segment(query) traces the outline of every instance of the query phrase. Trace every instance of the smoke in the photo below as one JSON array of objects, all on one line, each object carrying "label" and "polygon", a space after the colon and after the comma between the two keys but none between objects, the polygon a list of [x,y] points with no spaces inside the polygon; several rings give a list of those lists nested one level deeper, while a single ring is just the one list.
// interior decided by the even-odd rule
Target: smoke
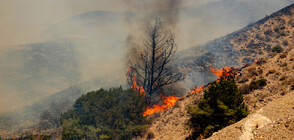
[{"label": "smoke", "polygon": [[[86,82],[89,86],[85,92],[103,87],[125,85],[126,62],[131,55],[137,53],[130,50],[137,50],[142,44],[144,39],[146,23],[154,22],[155,18],[158,17],[163,21],[167,28],[172,30],[175,36],[180,51],[216,38],[241,28],[251,22],[259,19],[293,2],[293,0],[278,1],[272,0],[251,0],[247,1],[241,0],[124,0],[109,0],[105,1],[99,0],[94,1],[92,0],[27,0],[23,1],[15,0],[0,0],[0,102],[0,114],[4,114],[7,112],[14,112],[17,108],[25,107],[47,97],[75,85]],[[88,81],[101,81],[99,82],[89,84]],[[68,96],[78,97],[81,93],[75,96],[69,93]]]},{"label": "smoke", "polygon": [[[0,73],[2,86],[0,96],[2,104],[13,104],[7,106],[1,105],[0,114],[4,110],[13,110],[17,104],[23,104],[22,98],[21,94],[33,94],[33,98],[41,96],[45,97],[56,92],[64,89],[71,85],[97,77],[101,77],[104,79],[109,79],[109,75],[123,79],[126,65],[121,60],[127,61],[127,48],[137,48],[142,45],[146,23],[154,22],[155,17],[160,17],[164,24],[175,33],[175,37],[180,50],[201,44],[241,28],[283,7],[293,3],[293,0],[277,1],[260,0],[256,1],[252,0],[247,1],[241,0],[201,0],[197,1],[193,0],[120,0],[100,1],[84,0],[86,1],[74,0],[46,0],[42,1],[30,0],[23,1],[9,0],[0,1],[0,47],[1,64]],[[42,48],[39,46],[54,48],[45,52],[35,48]],[[61,59],[68,58],[70,55],[69,59],[65,59],[62,64],[58,64]],[[105,11],[86,13],[84,12],[101,10]],[[114,85],[124,84],[122,80]],[[62,46],[67,46],[64,50]]]},{"label": "smoke", "polygon": [[[137,48],[138,46],[142,46],[142,42],[144,41],[146,28],[147,24],[149,24],[155,21],[155,18],[159,18],[164,22],[164,26],[168,26],[164,28],[166,28],[170,29],[174,31],[176,30],[176,26],[179,21],[180,11],[183,6],[184,0],[160,0],[162,1],[154,0],[145,0],[141,1],[133,0],[124,0],[127,2],[125,3],[130,3],[130,12],[139,12],[139,14],[136,14],[135,17],[129,18],[129,17],[125,19],[126,24],[126,27],[128,34],[126,38],[126,46],[129,48]],[[138,2],[135,4],[133,3]]]},{"label": "smoke", "polygon": [[[140,58],[140,54],[144,49],[144,41],[146,41],[146,34],[148,26],[154,24],[156,18],[159,18],[163,23],[163,32],[171,30],[172,34],[178,34],[179,31],[177,25],[180,19],[180,13],[185,1],[183,0],[168,0],[156,1],[153,0],[149,1],[142,1],[135,7],[129,7],[138,12],[137,8],[143,13],[136,17],[131,20],[128,17],[126,20],[127,29],[129,29],[128,34],[126,40],[126,44],[128,51],[127,56],[126,54],[127,67],[133,63],[141,63],[139,62],[134,62]],[[167,88],[161,89],[164,95],[171,94],[176,94],[180,95],[180,91],[182,95],[185,94],[184,90],[180,89],[181,86],[178,83],[177,85],[173,84],[174,85]],[[153,94],[152,101],[155,101],[161,96]],[[125,0],[129,3],[133,3],[133,0]],[[174,89],[169,94],[167,89]],[[150,11],[148,10],[153,9]]]}]

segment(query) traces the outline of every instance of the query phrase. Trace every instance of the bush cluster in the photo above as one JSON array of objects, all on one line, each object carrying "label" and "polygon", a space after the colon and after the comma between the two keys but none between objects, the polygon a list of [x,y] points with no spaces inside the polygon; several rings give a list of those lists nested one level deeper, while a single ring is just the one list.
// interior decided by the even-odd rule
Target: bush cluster
[{"label": "bush cluster", "polygon": [[267,80],[262,78],[263,79],[260,79],[256,81],[251,81],[250,85],[249,83],[249,88],[251,91],[257,89],[259,89],[263,87],[267,84]]},{"label": "bush cluster", "polygon": [[279,53],[283,51],[283,48],[280,46],[276,46],[272,48],[272,52],[274,52]]},{"label": "bush cluster", "polygon": [[199,103],[198,106],[188,106],[188,113],[191,115],[190,124],[193,130],[193,134],[190,139],[195,139],[201,136],[206,138],[212,135],[212,133],[217,131],[244,118],[248,113],[247,109],[243,101],[243,97],[235,82],[234,77],[231,76],[226,78],[221,78],[219,82],[213,82],[208,88],[208,90],[205,90],[204,97]]},{"label": "bush cluster", "polygon": [[131,139],[132,137],[140,135],[143,130],[148,126],[147,120],[143,117],[143,113],[146,106],[145,99],[143,95],[137,94],[132,90],[124,90],[121,88],[113,88],[108,90],[101,89],[96,91],[90,92],[78,98],[73,106],[73,109],[68,111],[62,115],[61,121],[63,128],[63,139]]}]

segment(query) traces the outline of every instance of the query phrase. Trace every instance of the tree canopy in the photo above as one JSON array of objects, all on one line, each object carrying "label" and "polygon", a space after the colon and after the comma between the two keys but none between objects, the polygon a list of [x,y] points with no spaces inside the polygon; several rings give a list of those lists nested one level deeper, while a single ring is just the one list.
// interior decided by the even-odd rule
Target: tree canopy
[{"label": "tree canopy", "polygon": [[205,90],[204,97],[199,103],[198,106],[191,106],[188,108],[188,112],[191,116],[190,122],[194,132],[192,137],[195,139],[200,136],[202,136],[206,138],[212,135],[212,133],[238,121],[247,116],[248,112],[243,101],[243,97],[240,91],[237,86],[233,76],[230,76],[226,78],[222,77],[218,82],[213,82],[208,88],[208,90]]},{"label": "tree canopy", "polygon": [[142,130],[148,126],[147,120],[143,117],[143,113],[146,106],[145,97],[139,94],[132,90],[124,90],[121,88],[111,88],[113,89],[106,90],[102,89],[95,91],[90,92],[84,95],[77,99],[73,106],[73,109],[68,111],[62,115],[61,122],[64,129],[63,134],[63,139],[129,139],[134,136],[139,136]]}]

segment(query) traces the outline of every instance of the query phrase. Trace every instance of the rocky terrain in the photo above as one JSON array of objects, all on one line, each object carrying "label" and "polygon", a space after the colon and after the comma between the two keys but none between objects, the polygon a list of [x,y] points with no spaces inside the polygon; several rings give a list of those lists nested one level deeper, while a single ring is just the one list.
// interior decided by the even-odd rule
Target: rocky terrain
[{"label": "rocky terrain", "polygon": [[251,24],[244,28],[220,38],[214,40],[209,42],[204,45],[197,46],[193,48],[181,52],[181,59],[179,60],[180,66],[186,68],[186,67],[190,68],[188,73],[189,77],[188,80],[192,81],[197,85],[201,85],[215,80],[215,76],[210,73],[210,66],[221,68],[225,66],[242,67],[245,63],[249,64],[261,58],[270,56],[268,56],[272,48],[276,46],[287,47],[293,45],[294,29],[294,4],[291,5],[264,18],[255,23]]},{"label": "rocky terrain", "polygon": [[[208,69],[211,63],[220,66],[230,63],[230,66],[240,67],[236,75],[237,86],[244,92],[244,101],[249,109],[250,113],[246,118],[215,133],[208,139],[240,139],[244,140],[257,139],[294,139],[294,104],[293,100],[294,96],[294,43],[293,39],[294,35],[294,4],[293,4],[241,30],[222,38],[209,43],[207,45],[215,43],[211,48],[219,49],[218,51],[203,49],[201,46],[192,53],[199,53],[203,55],[195,57],[190,53],[190,57],[186,57],[186,66],[190,66],[192,71],[195,69],[201,73],[205,72],[209,77],[202,82],[207,82],[215,77]],[[137,139],[159,139],[163,140],[180,139],[184,139],[192,133],[188,125],[189,117],[187,113],[187,105],[197,104],[204,92],[200,93],[186,98],[180,101],[173,107],[164,112],[160,112],[149,117],[153,120],[146,134],[143,138]],[[266,79],[266,86],[251,91],[248,89],[251,82],[260,79]],[[274,46],[280,46],[284,50],[279,53],[271,51]],[[221,61],[225,63],[215,63]],[[217,45],[218,40],[220,44]],[[220,60],[216,59],[223,58]]]},{"label": "rocky terrain", "polygon": [[[239,75],[236,79],[239,80],[239,87],[243,87],[250,83],[253,80],[259,79],[263,78],[267,80],[267,85],[261,89],[254,90],[253,92],[249,92],[249,94],[244,95],[245,102],[251,113],[251,114],[239,122],[217,132],[211,137],[208,139],[279,139],[294,139],[294,101],[293,103],[294,93],[294,46],[289,46],[284,53],[278,54],[273,54],[274,56],[266,60],[258,61],[246,68],[242,69]],[[244,79],[248,78],[248,81],[243,83]],[[251,77],[253,71],[255,74]]]},{"label": "rocky terrain", "polygon": [[161,112],[151,115],[149,119],[151,119],[152,123],[150,127],[149,127],[145,136],[141,138],[135,138],[139,140],[150,139],[155,139],[155,140],[159,139],[163,139],[170,140],[175,139],[179,140],[180,139],[184,139],[189,136],[191,131],[188,125],[187,125],[189,118],[187,111],[188,106],[193,104],[197,104],[197,101],[203,96],[203,92],[202,92],[198,94],[193,94],[193,95],[177,102],[172,108],[170,108],[166,111]]},{"label": "rocky terrain", "polygon": [[[236,79],[238,83],[238,87],[242,90],[253,80],[257,80],[262,78],[267,80],[266,86],[249,92],[244,95],[244,100],[250,112],[248,116],[235,124],[229,126],[213,134],[209,139],[245,139],[243,140],[252,139],[294,139],[294,104],[293,100],[294,96],[294,46],[285,47],[285,52],[279,54],[275,53],[269,53],[273,56],[267,59],[263,59],[255,62],[243,68],[239,71],[237,71]],[[187,109],[188,105],[196,104],[203,95],[203,91],[201,93],[190,96],[180,101],[173,107],[164,112],[157,113],[150,117],[153,121],[145,136],[137,139],[162,139],[166,140],[175,139],[175,140],[184,139],[190,135],[191,131],[188,125],[189,117],[187,113]]]}]

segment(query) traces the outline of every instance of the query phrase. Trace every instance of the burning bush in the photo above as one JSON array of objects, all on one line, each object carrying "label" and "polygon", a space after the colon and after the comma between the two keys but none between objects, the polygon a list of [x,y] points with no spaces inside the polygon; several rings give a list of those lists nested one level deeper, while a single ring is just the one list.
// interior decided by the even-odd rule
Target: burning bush
[{"label": "burning bush", "polygon": [[134,136],[140,135],[143,130],[148,126],[147,120],[143,117],[143,113],[146,107],[145,96],[140,94],[132,90],[124,90],[121,88],[113,88],[109,90],[101,89],[97,91],[90,92],[76,100],[75,104],[73,105],[73,109],[63,114],[61,119],[62,125],[64,129],[63,134],[63,139],[130,139]]},{"label": "burning bush", "polygon": [[204,98],[199,102],[198,106],[189,106],[188,113],[191,115],[190,124],[193,129],[193,133],[192,138],[195,139],[200,136],[208,137],[212,135],[212,133],[238,121],[247,116],[248,112],[243,102],[243,97],[240,91],[237,86],[233,76],[228,76],[230,77],[224,78],[225,77],[220,78],[218,82],[214,82],[209,86],[208,90],[205,90]]}]

